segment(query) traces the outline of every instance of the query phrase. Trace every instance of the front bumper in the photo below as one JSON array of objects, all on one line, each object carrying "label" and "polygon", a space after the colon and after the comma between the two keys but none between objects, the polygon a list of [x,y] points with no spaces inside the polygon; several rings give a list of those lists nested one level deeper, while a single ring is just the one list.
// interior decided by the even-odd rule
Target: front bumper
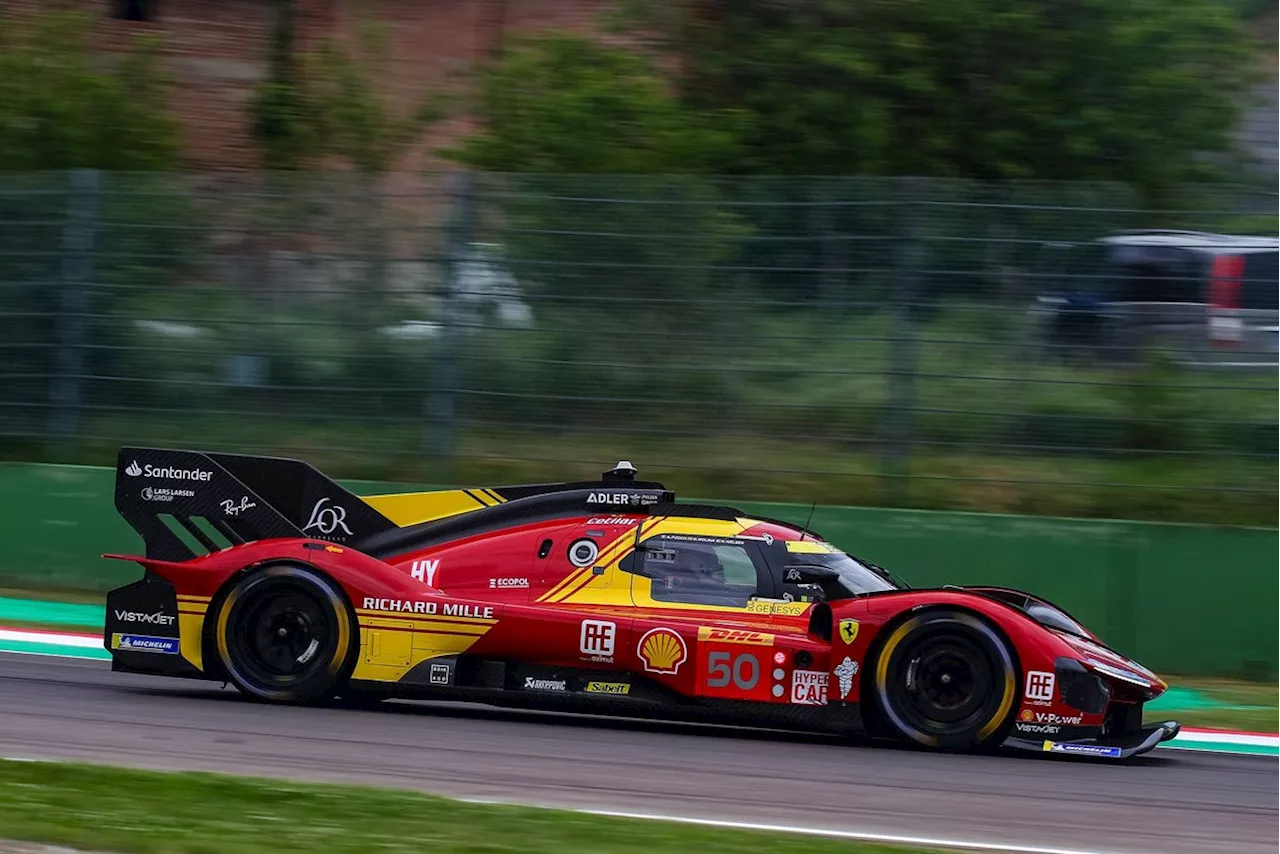
[{"label": "front bumper", "polygon": [[1004,742],[1005,747],[1031,751],[1114,759],[1125,759],[1148,752],[1162,742],[1175,738],[1180,733],[1180,724],[1176,721],[1167,721],[1162,723],[1146,725],[1134,731],[1090,738],[1056,741],[1011,737]]}]

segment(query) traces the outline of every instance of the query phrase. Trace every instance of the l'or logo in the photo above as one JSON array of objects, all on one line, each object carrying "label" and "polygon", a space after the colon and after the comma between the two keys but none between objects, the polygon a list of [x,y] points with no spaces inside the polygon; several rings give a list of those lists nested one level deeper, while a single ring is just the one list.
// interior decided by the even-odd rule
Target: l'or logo
[{"label": "l'or logo", "polygon": [[840,636],[846,645],[852,644],[858,635],[860,625],[858,621],[853,619],[842,619],[839,623],[839,632]]},{"label": "l'or logo", "polygon": [[323,536],[330,536],[340,529],[343,534],[349,536],[353,535],[345,521],[347,513],[344,507],[337,505],[328,505],[330,499],[324,496],[314,504],[308,523],[301,529],[305,532],[314,528]]}]

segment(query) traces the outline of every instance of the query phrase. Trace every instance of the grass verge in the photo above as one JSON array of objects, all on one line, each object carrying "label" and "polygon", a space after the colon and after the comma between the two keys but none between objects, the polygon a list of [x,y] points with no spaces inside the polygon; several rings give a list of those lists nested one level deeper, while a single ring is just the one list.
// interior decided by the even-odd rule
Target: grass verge
[{"label": "grass verge", "polygon": [[0,838],[67,845],[88,850],[166,854],[288,854],[394,852],[484,853],[550,851],[558,854],[632,852],[696,852],[700,854],[825,854],[904,854],[929,850],[805,836],[713,828],[643,820],[608,818],[544,809],[467,804],[438,797],[369,787],[317,785],[197,773],[160,773],[62,763],[0,762]]},{"label": "grass verge", "polygon": [[1275,683],[1261,683],[1224,679],[1195,679],[1171,678],[1169,682],[1176,687],[1195,690],[1209,699],[1224,704],[1216,707],[1200,707],[1146,714],[1147,722],[1176,718],[1185,726],[1239,730],[1252,732],[1275,733],[1280,727],[1280,690]]}]

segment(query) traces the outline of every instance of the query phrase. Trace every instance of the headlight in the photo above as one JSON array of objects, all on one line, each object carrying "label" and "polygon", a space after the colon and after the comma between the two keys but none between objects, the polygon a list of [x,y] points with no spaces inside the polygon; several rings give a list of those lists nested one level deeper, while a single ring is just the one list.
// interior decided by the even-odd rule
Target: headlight
[{"label": "headlight", "polygon": [[1143,688],[1150,688],[1155,687],[1155,682],[1136,672],[1100,661],[1091,657],[1086,656],[1085,661],[1091,668],[1098,672]]}]

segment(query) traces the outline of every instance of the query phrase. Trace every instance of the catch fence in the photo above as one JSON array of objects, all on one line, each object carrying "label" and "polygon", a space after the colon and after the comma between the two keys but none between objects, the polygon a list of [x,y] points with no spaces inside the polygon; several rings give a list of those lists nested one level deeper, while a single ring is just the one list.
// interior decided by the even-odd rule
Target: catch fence
[{"label": "catch fence", "polygon": [[0,452],[8,458],[110,463],[119,444],[142,443],[301,456],[338,475],[443,484],[591,477],[622,457],[689,496],[1275,525],[1277,414],[1274,250],[1269,275],[1246,269],[1242,291],[1263,300],[1214,309],[1216,279],[1178,253],[1195,235],[1157,235],[1141,263],[1120,268],[1102,239],[1139,228],[1276,235],[1276,195],[1230,187],[1198,187],[1172,210],[1145,211],[1131,189],[1120,185],[848,178],[731,179],[473,174],[119,174],[80,172],[0,176]]}]

